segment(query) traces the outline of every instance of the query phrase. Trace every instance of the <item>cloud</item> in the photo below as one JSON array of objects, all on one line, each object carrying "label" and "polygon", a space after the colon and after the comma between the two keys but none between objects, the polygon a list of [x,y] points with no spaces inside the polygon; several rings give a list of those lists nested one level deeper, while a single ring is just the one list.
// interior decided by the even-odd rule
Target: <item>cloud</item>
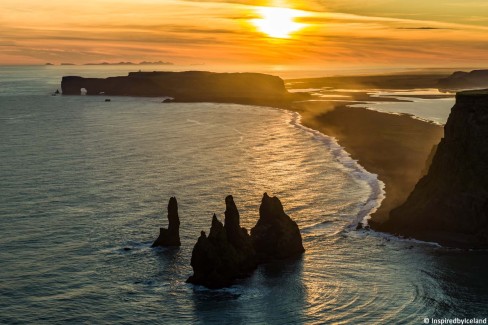
[{"label": "cloud", "polygon": [[433,27],[429,27],[426,26],[422,27],[398,27],[395,29],[406,30],[438,30],[453,29],[451,28],[447,28]]},{"label": "cloud", "polygon": [[[19,59],[27,57],[51,61],[83,63],[89,61],[153,61],[162,60],[180,63],[182,59],[191,62],[242,63],[324,65],[352,62],[367,64],[372,62],[388,64],[399,64],[415,62],[439,62],[488,57],[486,42],[488,27],[478,21],[478,25],[457,21],[439,20],[439,15],[426,11],[412,12],[411,8],[398,15],[402,8],[409,5],[416,8],[421,2],[417,0],[392,6],[392,0],[372,0],[367,2],[356,0],[301,1],[297,0],[266,0],[246,1],[232,0],[222,1],[142,0],[136,4],[130,0],[101,0],[80,7],[74,0],[54,0],[46,2],[3,0],[0,6],[0,47]],[[279,4],[295,4],[294,8],[309,10],[295,21],[309,25],[289,40],[275,40],[257,31],[249,20],[258,16],[255,6]],[[377,9],[381,2],[386,7]],[[456,52],[455,48],[464,48]]]}]

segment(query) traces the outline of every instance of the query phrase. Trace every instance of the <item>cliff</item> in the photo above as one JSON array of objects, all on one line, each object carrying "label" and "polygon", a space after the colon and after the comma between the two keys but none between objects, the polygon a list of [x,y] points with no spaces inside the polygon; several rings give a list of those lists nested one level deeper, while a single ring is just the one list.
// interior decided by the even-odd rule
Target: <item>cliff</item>
[{"label": "cliff", "polygon": [[391,211],[389,220],[383,224],[373,226],[380,230],[428,241],[433,241],[448,246],[466,248],[488,248],[488,90],[461,92],[456,95],[456,103],[445,126],[445,135],[437,147],[427,174],[421,178],[408,198],[406,202]]},{"label": "cliff", "polygon": [[256,73],[216,73],[200,71],[188,71],[186,72],[131,72],[126,76],[103,78],[85,78],[77,76],[66,76],[62,78],[61,86],[63,95],[80,95],[82,88],[86,89],[88,95],[140,96],[155,97],[165,96],[174,98],[175,102],[223,102],[253,104],[279,105],[288,102],[297,96],[288,92],[281,78],[269,75]]},{"label": "cliff", "polygon": [[446,78],[440,79],[438,83],[440,90],[445,91],[455,91],[473,89],[483,89],[488,87],[488,70],[475,70],[468,72],[458,71]]},{"label": "cliff", "polygon": [[165,246],[181,246],[179,234],[179,230],[180,222],[178,212],[178,208],[177,201],[175,197],[171,197],[168,204],[168,229],[160,228],[160,232],[159,236],[152,245],[152,247]]}]

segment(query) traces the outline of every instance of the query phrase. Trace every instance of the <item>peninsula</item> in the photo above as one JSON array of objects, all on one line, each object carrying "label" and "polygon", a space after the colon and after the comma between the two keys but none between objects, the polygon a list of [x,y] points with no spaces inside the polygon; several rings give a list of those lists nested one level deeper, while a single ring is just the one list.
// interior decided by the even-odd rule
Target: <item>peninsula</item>
[{"label": "peninsula", "polygon": [[142,96],[153,97],[171,97],[176,102],[216,102],[279,106],[288,105],[293,100],[303,96],[292,94],[287,91],[283,80],[276,76],[257,73],[217,73],[201,71],[189,71],[185,72],[131,72],[127,76],[103,78],[85,78],[77,76],[64,76],[61,85],[63,95],[80,95],[82,90],[86,90],[86,95]]}]

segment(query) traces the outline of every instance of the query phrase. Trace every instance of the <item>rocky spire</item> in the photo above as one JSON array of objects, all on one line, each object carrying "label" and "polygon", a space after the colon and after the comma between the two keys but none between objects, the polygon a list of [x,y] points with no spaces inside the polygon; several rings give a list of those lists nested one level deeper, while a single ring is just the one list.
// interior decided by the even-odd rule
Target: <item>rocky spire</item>
[{"label": "rocky spire", "polygon": [[226,208],[225,213],[225,227],[227,234],[232,236],[234,234],[239,231],[240,231],[240,216],[238,210],[234,201],[232,195],[228,195],[225,199]]},{"label": "rocky spire", "polygon": [[231,284],[233,280],[247,276],[251,272],[257,267],[256,256],[251,239],[246,229],[240,227],[239,220],[239,213],[235,204],[232,196],[228,195],[225,200],[226,205],[225,218],[225,226],[218,220],[216,214],[213,215],[211,229],[208,237],[200,237],[193,249],[191,263],[194,273],[186,282],[203,285],[211,288],[215,288],[227,286]]},{"label": "rocky spire", "polygon": [[265,193],[260,209],[260,218],[257,225],[253,228],[251,237],[245,228],[240,227],[238,210],[232,196],[226,196],[225,226],[218,219],[214,213],[208,238],[203,231],[193,249],[191,263],[194,273],[186,282],[203,285],[210,288],[218,288],[231,285],[234,280],[248,276],[257,266],[259,262],[299,256],[304,251],[298,226],[285,213],[279,199],[275,197],[271,198]]},{"label": "rocky spire", "polygon": [[160,235],[152,245],[152,247],[165,246],[181,246],[179,234],[179,230],[180,222],[178,212],[178,208],[177,201],[175,197],[171,197],[168,204],[168,229],[160,228]]},{"label": "rocky spire", "polygon": [[280,200],[276,197],[270,197],[264,193],[259,211],[260,217],[255,227],[251,231],[251,237],[257,256],[259,262],[265,262],[273,260],[295,257],[301,255],[304,251],[301,235],[297,224],[285,213]]}]

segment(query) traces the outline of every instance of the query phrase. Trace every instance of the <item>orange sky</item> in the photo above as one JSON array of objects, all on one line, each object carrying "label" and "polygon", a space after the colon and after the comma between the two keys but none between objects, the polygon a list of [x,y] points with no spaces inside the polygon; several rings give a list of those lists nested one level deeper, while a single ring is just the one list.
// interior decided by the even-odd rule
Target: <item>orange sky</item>
[{"label": "orange sky", "polygon": [[[148,61],[170,61],[176,64],[235,65],[318,66],[325,68],[356,66],[395,66],[488,67],[488,0],[446,0],[442,1],[412,0],[337,0],[295,1],[291,0],[221,1],[142,0],[138,1],[114,0],[85,1],[59,0],[42,1],[34,0],[3,0],[0,4],[0,64],[87,63],[91,62]],[[260,30],[255,20],[263,19],[262,6],[273,6],[300,9],[292,19],[300,27],[285,38],[274,38]]]}]

